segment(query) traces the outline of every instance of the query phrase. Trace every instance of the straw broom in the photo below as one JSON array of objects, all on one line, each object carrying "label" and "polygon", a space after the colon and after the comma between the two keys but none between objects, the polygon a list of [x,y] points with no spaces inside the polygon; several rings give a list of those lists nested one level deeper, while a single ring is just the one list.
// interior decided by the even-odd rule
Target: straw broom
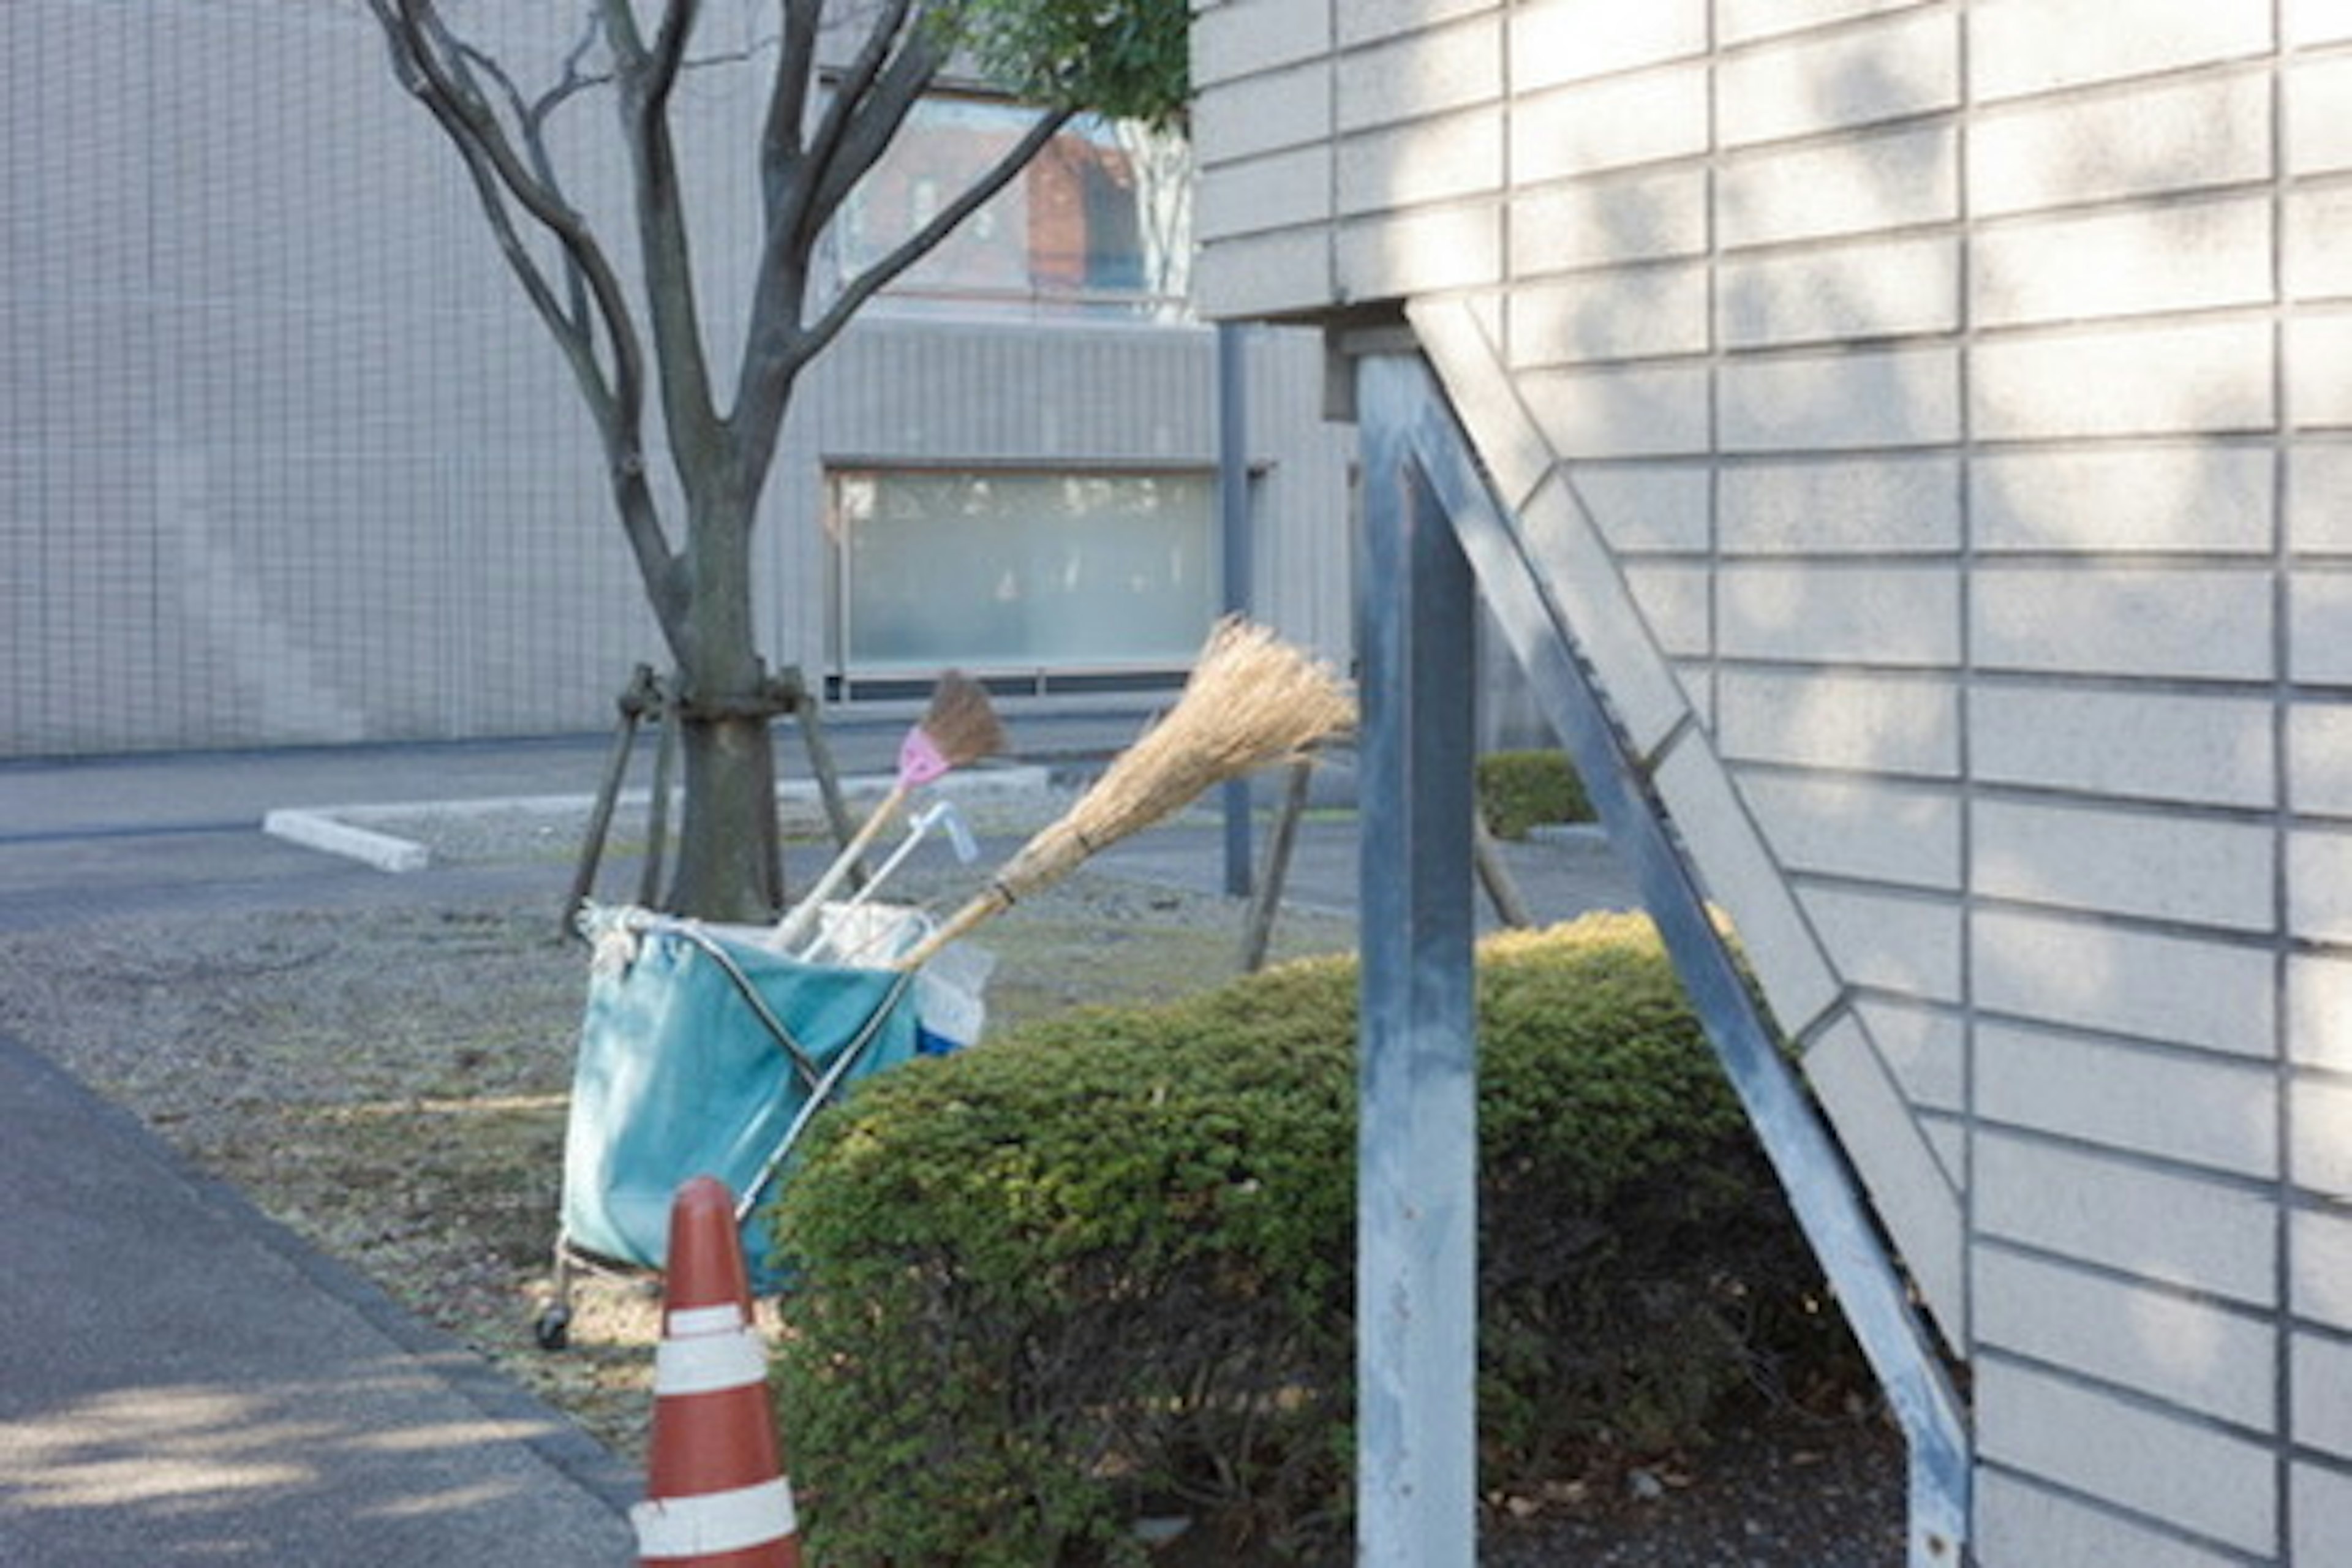
[{"label": "straw broom", "polygon": [[914,789],[1003,748],[1005,734],[982,685],[960,671],[950,669],[938,681],[924,716],[901,741],[895,783],[807,894],[786,913],[765,941],[778,951],[793,951],[804,942],[824,907],[887,824],[896,817]]},{"label": "straw broom", "polygon": [[1334,674],[1261,627],[1230,616],[1213,629],[1176,704],[1123,753],[1063,816],[1038,833],[1001,868],[987,889],[975,897],[897,963],[909,970],[1013,903],[1059,879],[1097,851],[1174,814],[1211,787],[1269,763],[1295,758],[1355,721],[1354,704]]}]

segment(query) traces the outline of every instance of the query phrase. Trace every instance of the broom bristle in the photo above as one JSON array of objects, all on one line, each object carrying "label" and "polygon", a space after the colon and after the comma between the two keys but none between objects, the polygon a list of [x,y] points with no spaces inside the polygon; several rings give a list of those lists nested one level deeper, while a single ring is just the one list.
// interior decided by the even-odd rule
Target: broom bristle
[{"label": "broom bristle", "polygon": [[920,726],[934,746],[951,765],[960,767],[1002,750],[1006,742],[1003,730],[982,684],[960,671],[949,670],[940,677]]},{"label": "broom bristle", "polygon": [[1015,895],[1057,879],[1087,856],[1180,810],[1212,786],[1274,763],[1293,759],[1356,721],[1354,705],[1336,676],[1263,628],[1229,616],[1216,626],[1176,704],[1112,763],[1067,813],[1025,846],[995,880]]},{"label": "broom bristle", "polygon": [[897,961],[898,968],[915,969],[941,948],[1026,896],[1065,877],[1090,855],[1183,807],[1211,786],[1272,763],[1295,758],[1356,722],[1354,703],[1336,676],[1260,627],[1231,616],[1218,623],[1175,705],[1121,754],[1064,816],[1034,836],[980,892],[924,942]]}]

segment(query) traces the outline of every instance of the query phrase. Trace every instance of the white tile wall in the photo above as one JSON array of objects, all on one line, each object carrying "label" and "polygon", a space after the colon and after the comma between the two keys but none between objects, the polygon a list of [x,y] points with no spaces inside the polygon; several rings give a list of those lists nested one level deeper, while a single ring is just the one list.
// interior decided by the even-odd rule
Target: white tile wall
[{"label": "white tile wall", "polygon": [[1977,1479],[1974,1544],[1983,1563],[2032,1564],[2037,1568],[2109,1568],[2127,1563],[2135,1568],[2242,1568],[2245,1559],[2235,1552],[2198,1544],[2166,1531],[2123,1518],[2102,1506],[2054,1491],[2043,1484],[2001,1470],[1980,1471]]},{"label": "white tile wall", "polygon": [[2339,1331],[2352,1331],[2352,1217],[2338,1210],[2305,1206],[2290,1212],[2291,1305],[2297,1317]]},{"label": "white tile wall", "polygon": [[1717,177],[1716,230],[1720,245],[1733,247],[1895,230],[1956,219],[1959,214],[1958,136],[1948,123],[1933,123],[1847,138],[1751,151],[1727,160]]},{"label": "white tile wall", "polygon": [[2337,1205],[2352,1200],[2352,1083],[2332,1079],[2305,1078],[2294,1084],[2292,1100],[2289,1176],[2296,1186]]},{"label": "white tile wall", "polygon": [[1956,666],[1961,647],[1960,574],[1949,563],[1875,564],[1845,561],[1796,564],[1749,561],[1727,563],[1717,571],[1722,650],[1727,658],[1813,663],[1942,668]]},{"label": "white tile wall", "polygon": [[1971,461],[1971,533],[1976,549],[1982,553],[2178,553],[2252,555],[2266,563],[2274,537],[2276,460],[2266,444],[2209,442],[2189,445],[2024,448],[1982,454]]},{"label": "white tile wall", "polygon": [[1614,0],[1538,0],[1513,7],[1509,18],[1513,90],[1523,94],[1694,56],[1705,50],[1709,27],[1706,0],[1656,0],[1643,5],[1625,5]]},{"label": "white tile wall", "polygon": [[2285,173],[2299,176],[2352,168],[2352,127],[2347,127],[2340,110],[2347,91],[2352,91],[2352,58],[2337,56],[2297,61],[2284,72]]},{"label": "white tile wall", "polygon": [[2063,1145],[2023,1135],[1986,1129],[1976,1137],[1973,1200],[1976,1234],[2253,1307],[2275,1306],[2280,1214],[2267,1194],[2242,1183],[2169,1169],[2131,1157]]},{"label": "white tile wall", "polygon": [[1981,1458],[1975,1549],[1990,1568],[2352,1560],[2352,1423],[2341,1415],[2351,1326],[2352,1065],[2352,5],[2337,0],[2224,6],[2187,0],[1713,0],[1709,46],[1692,0],[1653,8],[1531,0],[1506,8],[1507,290],[1467,286],[1462,317],[1505,324],[1465,351],[1516,405],[1498,465],[1519,499],[1567,483],[1590,499],[1598,533],[1553,556],[1562,590],[1592,598],[1586,623],[1667,653],[1704,733],[1680,736],[1660,781],[1705,880],[1770,953],[1783,1024],[1819,1023],[1809,1067],[1945,1327],[1973,1354]]},{"label": "white tile wall", "polygon": [[2269,176],[2272,131],[2270,80],[2262,71],[2217,72],[2090,95],[2070,95],[1986,110],[1971,123],[1969,137],[1969,206],[1980,217],[2254,182]]},{"label": "white tile wall", "polygon": [[2267,931],[2273,925],[2278,859],[2273,833],[2263,824],[2229,818],[2186,818],[2158,811],[1979,797],[1971,806],[1971,887],[1985,898],[2252,932]]},{"label": "white tile wall", "polygon": [[1527,96],[1512,102],[1510,156],[1514,182],[1528,184],[1694,155],[1706,152],[1706,75],[1703,68],[1669,66],[1640,74],[1612,78],[1586,86]]},{"label": "white tile wall", "polygon": [[2273,281],[2273,204],[2266,195],[2158,205],[2138,205],[2047,217],[1985,229],[1970,244],[1970,320],[1979,327],[2020,326],[2269,302]]},{"label": "white tile wall", "polygon": [[2145,1047],[2049,1029],[1988,1021],[1975,1031],[1976,1114],[1991,1121],[2252,1178],[2272,1179],[2279,1173],[2279,1112],[2275,1070],[2267,1063]]},{"label": "white tile wall", "polygon": [[1980,668],[2053,676],[2102,676],[2261,682],[2275,672],[2273,582],[2266,569],[2087,564],[2051,567],[1988,562],[1971,574],[1971,647]]},{"label": "white tile wall", "polygon": [[1972,84],[1982,100],[1990,100],[2245,58],[2270,47],[2272,20],[2263,7],[2209,4],[2207,0],[1980,0],[1968,9],[1969,62]]},{"label": "white tile wall", "polygon": [[1973,1263],[1979,1340],[2019,1357],[2074,1370],[2110,1384],[2137,1389],[2190,1410],[2249,1428],[2262,1428],[2277,1421],[2277,1330],[2259,1315],[2126,1278],[1995,1247],[1978,1249]]},{"label": "white tile wall", "polygon": [[1706,170],[1698,165],[1683,165],[1517,190],[1509,204],[1513,275],[1531,279],[1547,273],[1625,262],[1688,257],[1705,252],[1708,222]]},{"label": "white tile wall", "polygon": [[1738,349],[1937,333],[1958,330],[1961,320],[1958,242],[1945,236],[1929,235],[1768,251],[1723,260],[1717,268],[1717,331],[1724,347]]},{"label": "white tile wall", "polygon": [[1953,680],[1937,676],[1775,670],[1733,667],[1720,676],[1720,717],[1716,742],[1730,759],[1922,776],[1950,776],[1958,772],[1960,737],[1958,689]]},{"label": "white tile wall", "polygon": [[2287,1022],[2284,1055],[2293,1062],[2340,1071],[2352,1071],[2352,958],[2338,955],[2296,954],[2287,960]]},{"label": "white tile wall", "polygon": [[2352,942],[2352,829],[2311,827],[2294,829],[2288,837],[2286,861],[2289,927],[2306,940],[2341,943]]},{"label": "white tile wall", "polygon": [[1746,463],[1721,471],[1717,509],[1720,550],[1727,556],[1939,553],[1958,552],[1962,541],[1960,463],[1947,454],[1800,458]]},{"label": "white tile wall", "polygon": [[2312,1463],[2295,1464],[2291,1470],[2292,1527],[2289,1561],[2299,1563],[2326,1562],[2341,1552],[2343,1542],[2352,1539],[2352,1476]]},{"label": "white tile wall", "polygon": [[[1927,1111],[1958,1112],[1965,1109],[1967,1091],[1967,1047],[1965,1026],[1957,1013],[1903,1000],[1870,997],[1858,999],[1853,1011],[1876,1047],[1881,1059],[1909,1103]],[[1958,1160],[1947,1163],[1947,1175],[1958,1192],[1966,1185],[1962,1165]]]},{"label": "white tile wall", "polygon": [[1964,1269],[1963,1221],[1957,1195],[1931,1146],[1873,1049],[1863,1026],[1849,1016],[1837,1021],[1808,1052],[1804,1070],[1832,1116],[1855,1132],[1844,1141],[1874,1204],[1889,1227],[1908,1240],[1905,1261],[1932,1304],[1942,1330],[1957,1342],[1968,1341],[1967,1294],[1960,1285]]},{"label": "white tile wall", "polygon": [[1342,55],[1336,74],[1336,129],[1342,135],[1492,103],[1502,96],[1503,56],[1500,20],[1491,14],[1414,32],[1382,45]]},{"label": "white tile wall", "polygon": [[1987,1356],[1978,1373],[1978,1450],[1986,1459],[2117,1504],[2222,1546],[2264,1553],[2274,1541],[2281,1514],[2275,1460],[2258,1439],[2177,1415],[2005,1359]]},{"label": "white tile wall", "polygon": [[1689,262],[1670,262],[1640,268],[1621,268],[1550,281],[1526,283],[1513,290],[1508,301],[1510,359],[1515,369],[1702,353],[1709,346],[1706,309],[1710,281],[1706,266]]},{"label": "white tile wall", "polygon": [[2263,321],[2197,321],[2182,325],[2078,331],[1990,341],[1979,347],[1971,361],[1970,402],[1975,434],[1987,440],[2025,440],[2246,431],[2269,426],[2276,416],[2271,326]]},{"label": "white tile wall", "polygon": [[2277,805],[2279,795],[2273,755],[2274,711],[2267,700],[2242,694],[2196,694],[2036,683],[1980,685],[1969,696],[1972,771],[1984,781],[2108,796],[2265,809]]},{"label": "white tile wall", "polygon": [[1840,973],[1851,984],[1930,1002],[1958,1002],[1962,997],[1962,913],[1957,903],[1896,889],[1798,881],[1800,903],[1826,951],[1837,954]]},{"label": "white tile wall", "polygon": [[1957,891],[1961,876],[1961,812],[1957,794],[1948,788],[1852,776],[1755,769],[1738,773],[1739,788],[1780,860],[1793,871],[1917,889]]},{"label": "white tile wall", "polygon": [[1728,452],[1830,451],[1941,444],[1958,437],[1960,427],[1959,362],[1955,351],[1937,345],[1859,350],[1841,353],[1735,360],[1724,364],[1718,378],[1722,447]]},{"label": "white tile wall", "polygon": [[1972,1000],[1987,1014],[2034,1019],[2260,1059],[2274,1057],[2279,1025],[2274,956],[2256,943],[2223,943],[2052,911],[1981,907],[1971,915]]},{"label": "white tile wall", "polygon": [[1785,41],[1727,54],[1718,67],[1717,133],[1723,145],[1735,146],[1856,129],[1949,109],[1958,102],[1960,85],[1956,16],[1940,6],[1893,15],[1871,24],[1825,34],[1793,36]]}]

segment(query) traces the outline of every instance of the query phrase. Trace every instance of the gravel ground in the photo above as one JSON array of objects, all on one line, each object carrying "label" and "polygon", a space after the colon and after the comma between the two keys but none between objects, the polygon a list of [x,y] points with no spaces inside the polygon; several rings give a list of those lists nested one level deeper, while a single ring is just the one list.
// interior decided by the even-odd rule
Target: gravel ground
[{"label": "gravel ground", "polygon": [[[576,1289],[571,1350],[551,1356],[531,1341],[533,1306],[544,1295],[558,1201],[564,1102],[586,969],[583,951],[553,936],[550,902],[501,906],[139,920],[0,938],[0,1025],[132,1110],[200,1166],[240,1186],[267,1212],[377,1280],[418,1314],[451,1331],[624,1456],[642,1454],[656,1305],[641,1279],[591,1277]],[[1861,1568],[1903,1561],[1902,1453],[1885,1422],[1861,1412],[1828,1420],[1782,1413],[1698,1453],[1667,1456],[1633,1472],[1565,1478],[1531,1496],[1492,1500],[1481,1563],[1527,1568],[1570,1563],[1628,1568]],[[988,927],[982,939],[1000,957],[989,1001],[999,1024],[1089,1001],[1167,997],[1232,973],[1240,925],[1238,904],[1083,871]],[[438,865],[546,861],[551,889],[566,881],[577,824],[517,813],[421,817],[375,826],[427,841]],[[1353,940],[1347,921],[1289,914],[1277,928],[1276,956],[1342,948]],[[911,864],[891,890],[912,902],[950,903],[974,885],[968,870]],[[983,832],[1020,826],[982,816]]]}]

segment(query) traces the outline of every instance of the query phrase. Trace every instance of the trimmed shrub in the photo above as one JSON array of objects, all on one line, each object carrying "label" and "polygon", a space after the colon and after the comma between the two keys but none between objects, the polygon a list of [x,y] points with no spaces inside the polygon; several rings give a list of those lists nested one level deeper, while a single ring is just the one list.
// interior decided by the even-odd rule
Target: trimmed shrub
[{"label": "trimmed shrub", "polygon": [[[1116,1564],[1143,1560],[1128,1526],[1139,1512],[1179,1511],[1217,1521],[1233,1552],[1315,1561],[1344,1538],[1351,1502],[1356,965],[1330,958],[1276,968],[1176,1005],[1074,1015],[968,1052],[880,1074],[816,1122],[775,1217],[780,1249],[798,1278],[778,1363],[781,1405],[813,1556],[828,1563]],[[1713,1410],[1773,1354],[1768,1327],[1817,1298],[1817,1276],[1645,919],[1607,915],[1489,940],[1480,955],[1482,1472],[1487,1487],[1552,1475],[1603,1451],[1644,1451],[1702,1438]]]},{"label": "trimmed shrub", "polygon": [[1489,830],[1500,839],[1524,839],[1530,828],[1545,823],[1590,821],[1594,815],[1580,780],[1564,755],[1557,751],[1496,752],[1480,756],[1475,763],[1475,787],[1479,809]]}]

